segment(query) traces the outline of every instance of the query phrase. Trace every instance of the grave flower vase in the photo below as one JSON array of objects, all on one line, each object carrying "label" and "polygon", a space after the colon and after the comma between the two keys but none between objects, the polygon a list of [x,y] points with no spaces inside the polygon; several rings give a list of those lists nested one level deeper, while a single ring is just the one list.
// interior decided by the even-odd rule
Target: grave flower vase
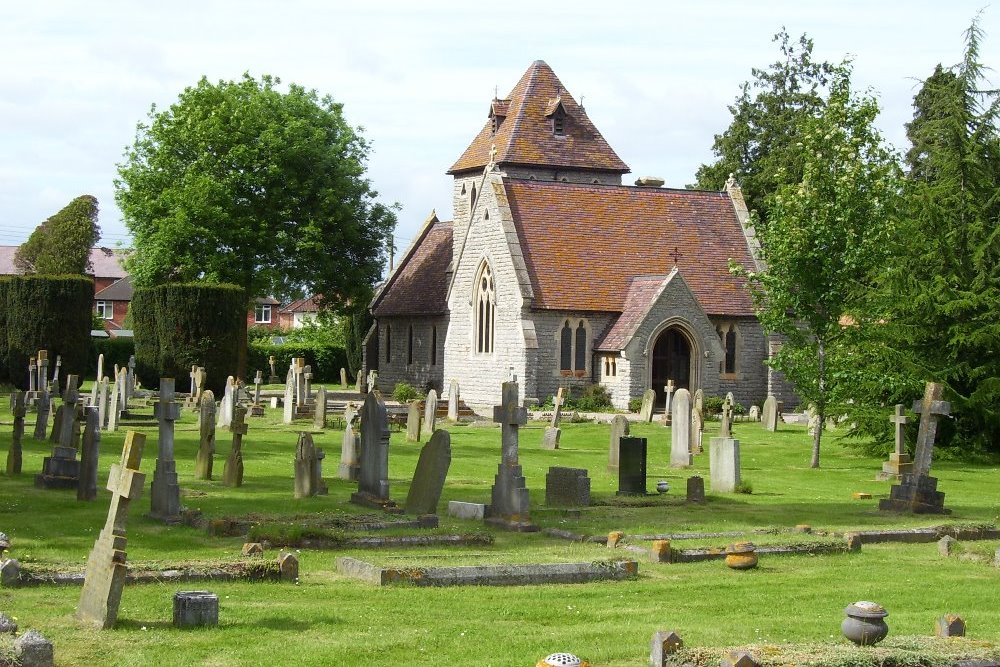
[{"label": "grave flower vase", "polygon": [[851,641],[860,646],[874,645],[881,641],[888,635],[889,629],[885,619],[888,614],[883,607],[874,602],[860,601],[845,608],[846,617],[842,623],[841,629],[844,636]]}]

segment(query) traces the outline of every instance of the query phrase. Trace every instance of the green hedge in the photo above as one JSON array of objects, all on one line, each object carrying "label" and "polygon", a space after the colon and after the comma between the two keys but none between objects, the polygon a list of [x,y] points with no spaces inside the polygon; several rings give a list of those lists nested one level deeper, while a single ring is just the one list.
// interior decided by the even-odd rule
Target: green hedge
[{"label": "green hedge", "polygon": [[136,290],[132,305],[132,311],[137,363],[137,373],[145,386],[157,387],[160,377],[187,378],[192,364],[205,367],[207,374],[207,387],[218,394],[224,390],[227,377],[236,373],[241,346],[246,344],[241,335],[248,303],[245,290],[237,286],[225,284],[181,283],[160,285],[152,288]]},{"label": "green hedge", "polygon": [[8,368],[7,315],[7,302],[9,290],[9,279],[6,277],[0,277],[0,382],[7,382],[10,378],[10,373]]},{"label": "green hedge", "polygon": [[104,354],[104,375],[113,382],[115,365],[122,367],[127,366],[130,356],[135,355],[135,346],[133,338],[93,338],[91,345],[91,357],[87,377],[91,378],[90,373],[96,374],[98,356]]},{"label": "green hedge", "polygon": [[74,374],[82,377],[87,371],[90,349],[94,285],[91,279],[81,276],[24,275],[10,277],[6,282],[6,320],[3,324],[6,337],[8,374],[15,387],[27,389],[27,371],[29,360],[40,349],[47,349],[53,365],[58,354],[62,359],[61,378]]},{"label": "green hedge", "polygon": [[306,364],[312,367],[314,383],[340,383],[340,368],[347,368],[347,356],[344,348],[339,346],[303,343],[288,343],[281,345],[273,345],[267,340],[257,340],[250,343],[248,358],[247,373],[251,382],[257,370],[262,370],[266,383],[269,373],[268,358],[272,355],[276,357],[275,368],[278,376],[283,383],[292,358],[304,356]]}]

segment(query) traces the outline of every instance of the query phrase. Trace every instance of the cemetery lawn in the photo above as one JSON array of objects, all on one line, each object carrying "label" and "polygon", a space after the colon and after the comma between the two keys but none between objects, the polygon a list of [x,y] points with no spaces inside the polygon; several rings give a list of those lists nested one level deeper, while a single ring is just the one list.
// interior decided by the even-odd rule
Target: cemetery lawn
[{"label": "cemetery lawn", "polygon": [[[0,610],[54,640],[58,665],[344,665],[445,664],[530,665],[551,652],[568,650],[598,666],[647,665],[650,636],[659,629],[677,629],[688,647],[708,650],[715,665],[724,647],[765,645],[773,661],[839,649],[841,664],[858,664],[869,652],[849,648],[838,632],[844,606],[858,600],[876,600],[889,610],[890,642],[915,645],[905,637],[933,635],[934,619],[947,612],[964,616],[970,638],[937,643],[941,651],[1000,653],[1000,570],[987,564],[1000,541],[961,542],[958,550],[970,555],[940,558],[935,544],[867,544],[860,552],[807,556],[762,556],[758,570],[729,571],[721,561],[654,565],[635,553],[535,534],[510,534],[446,516],[447,501],[488,502],[500,452],[498,427],[452,426],[452,465],[440,505],[439,529],[401,528],[355,533],[352,521],[404,520],[351,505],[346,501],[357,485],[335,478],[342,431],[313,432],[316,445],[326,450],[325,475],[330,495],[294,500],[292,466],[297,432],[280,424],[280,411],[268,410],[264,419],[252,419],[244,444],[245,484],[229,489],[219,481],[231,438],[219,429],[214,482],[193,479],[198,434],[194,414],[186,410],[177,425],[175,449],[184,505],[209,518],[322,529],[338,535],[493,535],[494,543],[462,547],[321,550],[300,548],[300,583],[207,582],[127,585],[115,630],[99,632],[79,627],[72,617],[81,591],[77,585],[0,588]],[[831,538],[790,532],[799,523],[821,532],[997,522],[1000,515],[1000,466],[935,461],[933,470],[952,516],[883,515],[876,508],[890,484],[873,481],[882,460],[859,455],[837,443],[835,431],[825,436],[821,470],[809,469],[810,440],[803,426],[789,425],[769,434],[756,424],[736,423],[734,436],[741,440],[743,478],[752,485],[753,494],[715,495],[708,488],[708,454],[699,455],[687,471],[669,468],[669,430],[654,424],[633,425],[632,434],[649,438],[648,489],[662,479],[670,482],[670,492],[640,499],[616,497],[617,478],[606,471],[609,425],[563,423],[560,451],[540,450],[544,423],[521,428],[521,458],[537,525],[595,536],[623,530],[627,543],[648,547],[650,540],[627,536],[740,531],[756,544],[820,541]],[[0,528],[13,542],[10,554],[26,569],[80,571],[107,514],[109,494],[101,489],[97,502],[77,502],[73,492],[36,490],[31,483],[52,445],[31,439],[33,413],[28,413],[22,477],[0,479]],[[639,578],[624,582],[506,587],[419,588],[409,585],[378,587],[337,574],[334,561],[343,554],[388,567],[578,562],[625,558],[639,559]],[[156,452],[156,427],[142,427],[147,437],[142,467],[148,490],[133,506],[128,529],[128,559],[132,568],[163,568],[237,560],[243,537],[214,537],[201,527],[161,525],[145,517]],[[545,507],[545,472],[553,464],[588,469],[593,506],[577,511]],[[220,596],[220,628],[181,631],[171,627],[171,599],[174,591],[208,589]],[[405,430],[391,434],[390,472],[392,498],[403,503],[421,446],[405,442]],[[102,436],[99,489],[121,451],[123,430]],[[705,479],[708,502],[695,506],[684,502],[685,478],[696,473]],[[707,537],[673,541],[674,548],[721,547],[741,537]],[[11,419],[6,399],[0,412],[0,457],[10,447]],[[872,500],[852,500],[856,491],[872,493]],[[708,422],[706,440],[718,430],[718,423]],[[311,420],[294,426],[311,430]]]}]

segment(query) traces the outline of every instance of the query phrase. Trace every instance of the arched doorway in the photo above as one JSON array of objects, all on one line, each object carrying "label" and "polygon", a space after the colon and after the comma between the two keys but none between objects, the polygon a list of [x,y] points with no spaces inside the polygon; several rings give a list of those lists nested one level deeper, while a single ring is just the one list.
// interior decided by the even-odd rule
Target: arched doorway
[{"label": "arched doorway", "polygon": [[657,394],[656,406],[661,409],[665,407],[666,395],[663,387],[672,379],[675,389],[684,388],[691,389],[691,345],[686,335],[677,326],[670,326],[662,331],[657,338],[652,349],[651,362],[651,387]]}]

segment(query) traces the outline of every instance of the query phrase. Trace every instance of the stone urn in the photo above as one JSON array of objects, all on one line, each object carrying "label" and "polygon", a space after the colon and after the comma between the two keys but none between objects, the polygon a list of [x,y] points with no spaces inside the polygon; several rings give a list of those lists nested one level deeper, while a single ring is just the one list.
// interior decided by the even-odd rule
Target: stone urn
[{"label": "stone urn", "polygon": [[663,494],[669,491],[669,483],[665,480],[661,480],[657,482],[656,487],[658,493]]},{"label": "stone urn", "polygon": [[851,641],[860,646],[873,645],[881,641],[888,635],[889,629],[885,619],[888,613],[882,606],[874,602],[866,601],[860,601],[846,607],[844,611],[847,617],[842,623],[841,629],[844,636]]},{"label": "stone urn", "polygon": [[589,663],[572,654],[564,652],[551,654],[537,663],[536,667],[589,667]]},{"label": "stone urn", "polygon": [[738,542],[729,545],[726,549],[726,556],[725,561],[727,566],[733,569],[744,570],[756,568],[758,564],[758,558],[755,551],[755,546],[750,542]]}]

